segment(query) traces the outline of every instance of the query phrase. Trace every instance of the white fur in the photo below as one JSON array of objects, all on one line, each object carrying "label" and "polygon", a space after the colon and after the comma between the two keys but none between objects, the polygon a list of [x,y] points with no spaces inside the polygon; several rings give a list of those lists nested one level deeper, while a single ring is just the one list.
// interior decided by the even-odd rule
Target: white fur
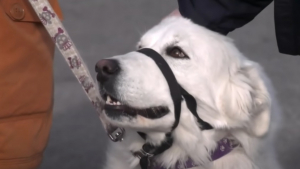
[{"label": "white fur", "polygon": [[[174,142],[171,148],[159,155],[158,160],[166,167],[173,167],[177,161],[183,161],[190,156],[200,166],[196,169],[252,169],[256,168],[267,169],[276,169],[280,168],[277,163],[273,145],[273,141],[279,121],[279,108],[272,92],[272,88],[261,67],[256,63],[248,59],[236,48],[231,39],[206,29],[193,23],[189,20],[179,17],[172,17],[166,19],[143,35],[139,43],[143,47],[151,48],[160,53],[169,64],[179,83],[182,87],[195,97],[197,104],[197,111],[200,117],[213,126],[213,130],[201,131],[195,118],[186,106],[186,102],[182,102],[181,116],[179,124],[173,133]],[[131,52],[127,54],[111,57],[119,61],[121,70],[116,82],[115,89],[120,101],[133,107],[142,108],[157,106],[167,106],[172,112],[161,118],[153,120],[140,116],[132,119],[125,117],[118,120],[107,118],[112,124],[126,128],[126,134],[123,142],[111,143],[107,153],[107,161],[104,169],[139,169],[139,159],[133,156],[131,152],[140,150],[145,141],[135,131],[141,131],[147,134],[147,141],[158,146],[164,138],[164,133],[169,131],[174,122],[174,116],[173,105],[166,80],[152,59],[137,52]],[[226,136],[231,136],[238,140],[242,146],[236,149],[227,155],[213,162],[209,162],[209,152],[215,149],[217,141]],[[185,60],[172,58],[166,54],[165,50],[168,45],[180,46],[190,58]]]}]

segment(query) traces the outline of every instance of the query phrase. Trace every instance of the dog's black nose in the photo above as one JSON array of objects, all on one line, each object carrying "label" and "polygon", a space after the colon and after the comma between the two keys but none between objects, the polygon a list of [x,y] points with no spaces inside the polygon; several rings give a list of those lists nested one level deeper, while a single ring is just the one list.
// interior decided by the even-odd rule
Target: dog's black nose
[{"label": "dog's black nose", "polygon": [[98,81],[102,83],[109,79],[111,77],[117,75],[120,70],[119,64],[117,60],[109,59],[104,59],[99,61],[98,61],[95,67],[95,71],[98,73],[97,78]]}]

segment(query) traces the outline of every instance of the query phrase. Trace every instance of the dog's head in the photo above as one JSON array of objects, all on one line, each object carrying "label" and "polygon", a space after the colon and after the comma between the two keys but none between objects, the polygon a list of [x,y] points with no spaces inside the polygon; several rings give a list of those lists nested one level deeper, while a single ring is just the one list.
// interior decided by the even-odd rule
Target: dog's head
[{"label": "dog's head", "polygon": [[[268,129],[269,123],[269,97],[257,64],[248,60],[238,51],[229,38],[215,33],[195,24],[188,20],[180,17],[172,17],[164,20],[159,24],[144,34],[138,44],[138,49],[143,48],[150,48],[158,52],[166,61],[171,68],[179,84],[197,100],[197,110],[199,117],[210,124],[215,128],[246,128],[252,133],[256,135],[264,135]],[[115,56],[110,58],[99,61],[96,66],[97,78],[100,84],[100,93],[106,101],[105,110],[106,117],[115,125],[135,128],[141,130],[150,130],[169,131],[175,121],[174,114],[174,107],[167,82],[161,71],[152,59],[139,52],[131,52],[124,55]]]}]

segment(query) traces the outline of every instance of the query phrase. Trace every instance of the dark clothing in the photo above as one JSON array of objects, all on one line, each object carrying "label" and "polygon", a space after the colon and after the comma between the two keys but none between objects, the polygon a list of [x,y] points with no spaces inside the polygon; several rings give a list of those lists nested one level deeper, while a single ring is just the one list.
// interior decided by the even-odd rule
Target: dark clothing
[{"label": "dark clothing", "polygon": [[[267,6],[274,0],[178,0],[179,10],[182,16],[189,18],[194,22],[207,28],[225,35],[237,28],[241,27],[249,22]],[[300,0],[275,0],[275,25],[278,48],[281,53],[293,55],[300,55]]]}]

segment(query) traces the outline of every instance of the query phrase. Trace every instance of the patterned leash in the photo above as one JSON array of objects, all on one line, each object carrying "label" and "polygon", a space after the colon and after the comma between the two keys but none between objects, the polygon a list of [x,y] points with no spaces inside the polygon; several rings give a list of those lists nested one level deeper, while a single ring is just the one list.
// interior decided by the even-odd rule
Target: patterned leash
[{"label": "patterned leash", "polygon": [[100,119],[110,139],[115,142],[123,140],[123,136],[125,132],[124,128],[119,128],[111,125],[108,121],[105,120],[102,113],[104,101],[101,98],[97,86],[94,81],[91,75],[79,53],[75,45],[68,34],[57,15],[47,0],[29,0],[30,3],[43,24],[55,43],[64,58],[67,62],[73,73],[80,83],[89,99],[97,111]]}]

